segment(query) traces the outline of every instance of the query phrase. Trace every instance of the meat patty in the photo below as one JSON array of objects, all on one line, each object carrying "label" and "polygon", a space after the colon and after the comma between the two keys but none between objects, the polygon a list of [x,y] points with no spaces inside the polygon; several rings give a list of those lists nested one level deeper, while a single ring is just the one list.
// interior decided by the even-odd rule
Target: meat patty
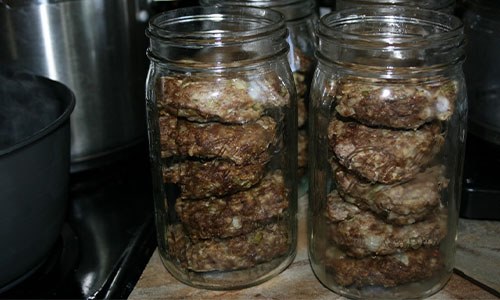
[{"label": "meat patty", "polygon": [[448,120],[453,113],[457,95],[457,82],[449,80],[429,83],[388,80],[378,82],[348,78],[338,81],[335,96],[337,102],[336,111],[344,117],[351,117],[367,125],[391,127],[396,128],[415,129],[428,122],[435,120]]},{"label": "meat patty", "polygon": [[427,168],[425,171],[417,174],[415,178],[405,182],[392,184],[371,183],[339,166],[334,172],[337,188],[343,199],[360,207],[369,209],[380,217],[391,223],[401,225],[414,223],[427,217],[440,204],[441,194],[441,190],[447,186],[448,180],[443,176],[444,172],[444,166],[440,165]]},{"label": "meat patty", "polygon": [[220,197],[242,191],[248,189],[258,183],[264,175],[266,165],[261,163],[244,165],[237,165],[232,161],[215,159],[208,161],[186,161],[174,164],[168,167],[163,168],[163,177],[164,181],[180,185],[180,197],[186,199],[196,199],[212,197]]},{"label": "meat patty", "polygon": [[308,116],[305,100],[304,98],[299,98],[297,101],[297,108],[298,124],[298,128],[304,128],[307,122]]},{"label": "meat patty", "polygon": [[331,273],[336,283],[341,286],[359,287],[368,286],[377,286],[392,287],[418,281],[432,276],[444,268],[442,256],[437,248],[421,248],[385,256],[374,256],[362,258],[354,258],[347,256],[340,251],[335,249],[328,251],[325,256],[324,262],[327,272]]},{"label": "meat patty", "polygon": [[265,176],[259,184],[251,189],[222,198],[213,198],[198,200],[185,200],[177,199],[175,207],[178,215],[192,240],[215,238],[224,238],[236,236],[248,233],[265,224],[271,222],[278,217],[283,216],[288,207],[288,197],[281,172],[276,171]]},{"label": "meat patty", "polygon": [[344,122],[340,120],[334,119],[329,123],[328,134],[331,149],[342,165],[372,182],[379,182],[388,184],[410,179],[420,172],[421,168],[430,162],[441,148],[444,142],[444,138],[441,134],[441,127],[437,124],[424,125],[421,129],[408,131],[373,128],[354,122]]},{"label": "meat patty", "polygon": [[204,240],[194,243],[190,241],[185,234],[180,224],[169,226],[167,234],[169,252],[182,266],[195,272],[226,271],[249,268],[261,263],[267,262],[286,254],[292,246],[287,227],[282,224],[274,223],[258,229],[250,233],[236,237],[227,239],[222,239]]},{"label": "meat patty", "polygon": [[299,130],[298,133],[298,164],[297,162],[299,176],[303,176],[306,172],[308,164],[308,139],[307,130]]},{"label": "meat patty", "polygon": [[270,117],[263,117],[254,122],[248,123],[241,125],[227,125],[219,123],[196,123],[187,121],[169,114],[165,114],[159,118],[160,128],[160,133],[161,153],[162,157],[183,156],[202,158],[218,158],[230,160],[239,165],[257,163],[256,159],[262,159],[265,163],[269,158],[270,146],[276,144],[276,122]]},{"label": "meat patty", "polygon": [[208,76],[180,75],[164,76],[159,79],[157,91],[158,97],[157,102],[160,110],[165,110],[170,113],[196,122],[219,121],[225,123],[244,123],[259,119],[267,108],[289,106],[290,95],[279,77],[275,74],[268,73],[246,78],[228,78],[214,75]]},{"label": "meat patty", "polygon": [[372,255],[387,255],[392,254],[410,249],[417,249],[421,247],[429,247],[438,245],[447,233],[447,217],[445,212],[440,210],[431,215],[428,219],[409,225],[399,226],[385,223],[384,221],[376,217],[373,213],[359,209],[358,207],[343,200],[335,190],[328,195],[326,216],[330,222],[330,233],[331,239],[337,243],[341,249],[345,251],[349,256],[356,257],[364,257]]}]

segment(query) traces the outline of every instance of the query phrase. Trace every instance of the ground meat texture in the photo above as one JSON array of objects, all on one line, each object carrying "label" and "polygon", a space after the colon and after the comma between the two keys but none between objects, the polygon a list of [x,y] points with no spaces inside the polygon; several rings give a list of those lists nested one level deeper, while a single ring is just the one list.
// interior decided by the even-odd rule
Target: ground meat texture
[{"label": "ground meat texture", "polygon": [[297,95],[299,99],[302,98],[303,100],[306,95],[308,89],[306,81],[306,75],[304,72],[295,71],[293,74],[294,81],[296,88]]},{"label": "ground meat texture", "polygon": [[415,129],[428,122],[435,120],[448,120],[453,112],[457,95],[457,82],[449,80],[431,83],[405,82],[397,81],[372,82],[365,80],[345,79],[338,82],[335,95],[337,103],[336,110],[339,114],[345,117],[351,117],[365,124],[370,125],[398,128]]},{"label": "ground meat texture", "polygon": [[186,161],[174,164],[168,167],[163,168],[163,177],[164,181],[180,185],[180,197],[186,199],[196,199],[212,197],[221,197],[226,195],[233,194],[248,189],[258,183],[264,175],[265,171],[265,165],[261,163],[244,165],[237,165],[231,161],[215,159],[206,162],[190,161]]},{"label": "ground meat texture", "polygon": [[227,78],[216,76],[188,76],[184,75],[164,76],[159,79],[157,94],[159,95],[157,101],[159,108],[173,114],[196,122],[219,121],[225,123],[244,123],[259,119],[267,108],[287,106],[290,96],[281,79],[274,74],[266,74],[250,78]]},{"label": "ground meat texture", "polygon": [[364,257],[372,255],[387,255],[411,249],[417,249],[421,247],[429,247],[438,245],[445,236],[447,232],[446,215],[444,211],[438,210],[427,219],[410,225],[399,226],[386,223],[369,211],[361,210],[356,206],[345,201],[334,191],[328,195],[327,208],[326,215],[330,222],[330,238],[343,250],[351,257]]},{"label": "ground meat texture", "polygon": [[348,171],[343,167],[339,166],[335,168],[334,174],[337,186],[339,192],[345,200],[360,207],[369,209],[380,217],[391,223],[400,225],[411,224],[424,219],[440,204],[441,194],[441,190],[447,186],[448,180],[443,176],[444,172],[444,166],[440,165],[427,168],[425,171],[417,174],[415,178],[405,182],[387,185],[388,184],[372,183]]},{"label": "ground meat texture", "polygon": [[194,244],[186,251],[188,262],[188,268],[196,271],[235,270],[254,266],[259,263],[267,262],[275,258],[286,254],[290,246],[288,237],[288,233],[285,226],[281,226],[277,224],[273,224],[243,236],[239,236],[231,239],[221,241],[209,240]]},{"label": "ground meat texture", "polygon": [[188,232],[191,239],[196,240],[200,239],[219,238],[224,238],[236,236],[248,233],[265,224],[269,223],[283,215],[286,211],[288,207],[288,198],[283,177],[280,172],[273,172],[262,179],[258,185],[250,189],[224,198],[214,199],[213,198],[200,200],[182,200],[178,199],[175,206],[177,213]]},{"label": "ground meat texture", "polygon": [[392,287],[418,281],[432,276],[444,268],[444,264],[438,248],[421,248],[420,249],[408,251],[386,256],[374,256],[357,259],[348,256],[336,249],[331,249],[326,253],[324,262],[327,272],[331,273],[337,284],[343,286],[361,287],[366,286],[377,286]]},{"label": "ground meat texture", "polygon": [[308,139],[307,130],[299,130],[298,133],[298,164],[297,164],[299,172],[299,176],[305,175],[307,167],[308,163]]},{"label": "ground meat texture", "polygon": [[186,249],[190,243],[189,239],[184,232],[182,224],[172,224],[167,226],[166,233],[166,237],[168,253],[173,260],[179,264],[184,265],[187,259],[186,256]]},{"label": "ground meat texture", "polygon": [[429,163],[441,148],[444,142],[444,138],[441,133],[441,127],[436,123],[425,125],[420,130],[394,130],[378,128],[373,128],[354,122],[345,122],[335,119],[330,122],[328,130],[328,136],[331,148],[341,165],[370,181],[388,184],[410,179],[416,176],[423,166]]},{"label": "ground meat texture", "polygon": [[194,243],[192,242],[184,243],[188,240],[182,230],[178,230],[179,226],[170,231],[172,235],[179,235],[170,239],[179,243],[175,245],[169,245],[170,249],[176,250],[176,252],[171,252],[171,255],[179,255],[176,259],[182,266],[196,272],[225,271],[243,269],[253,267],[260,263],[271,261],[273,259],[284,255],[289,251],[291,244],[288,233],[284,224],[274,223],[258,229],[248,234],[228,239],[220,239],[204,240]]},{"label": "ground meat texture", "polygon": [[187,121],[169,114],[165,114],[159,118],[160,126],[160,133],[161,153],[162,157],[183,156],[202,158],[218,158],[230,160],[239,165],[257,163],[257,158],[264,160],[259,163],[265,163],[269,158],[269,148],[276,143],[276,123],[271,117],[263,117],[257,121],[241,125],[227,125],[219,123],[196,123]]},{"label": "ground meat texture", "polygon": [[[309,55],[304,52],[304,51],[297,47],[293,47],[290,49],[291,59],[291,68],[294,73],[303,73],[301,74],[312,72],[314,67],[314,55]],[[298,89],[298,94],[300,94],[300,89]]]},{"label": "ground meat texture", "polygon": [[307,121],[307,110],[305,100],[304,98],[299,98],[297,102],[297,106],[298,124],[298,128],[302,128],[306,125]]}]

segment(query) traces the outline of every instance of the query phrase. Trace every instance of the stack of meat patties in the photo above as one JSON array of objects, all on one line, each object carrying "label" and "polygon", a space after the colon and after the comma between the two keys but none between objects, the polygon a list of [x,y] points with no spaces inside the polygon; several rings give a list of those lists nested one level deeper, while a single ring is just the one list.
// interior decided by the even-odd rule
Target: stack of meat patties
[{"label": "stack of meat patties", "polygon": [[273,109],[280,110],[289,105],[289,92],[279,84],[277,76],[261,75],[254,78],[230,78],[213,75],[190,75],[164,76],[159,81],[157,89],[161,151],[163,163],[163,179],[166,184],[174,184],[178,191],[169,209],[175,208],[176,221],[170,220],[166,234],[168,251],[171,258],[184,268],[197,272],[224,271],[248,268],[286,254],[290,246],[287,214],[289,202],[282,171],[269,165],[281,154],[282,141],[278,133],[281,125],[267,113]]},{"label": "stack of meat patties", "polygon": [[293,73],[294,83],[296,88],[297,98],[298,124],[298,177],[307,176],[308,156],[307,150],[308,148],[308,110],[309,100],[308,98],[312,75],[314,71],[315,63],[312,58],[307,56],[303,51],[295,47],[293,53],[293,64],[291,65]]},{"label": "stack of meat patties", "polygon": [[425,84],[414,82],[375,82],[345,77],[334,84],[335,114],[328,127],[328,135],[333,177],[336,187],[327,197],[325,216],[328,224],[327,235],[333,246],[325,249],[324,264],[340,286],[359,286],[378,285],[390,287],[425,279],[442,270],[444,263],[439,247],[447,232],[447,213],[441,197],[448,184],[445,167],[439,162],[438,153],[442,150],[446,133],[442,124],[452,116],[456,99],[456,83],[449,80]]}]

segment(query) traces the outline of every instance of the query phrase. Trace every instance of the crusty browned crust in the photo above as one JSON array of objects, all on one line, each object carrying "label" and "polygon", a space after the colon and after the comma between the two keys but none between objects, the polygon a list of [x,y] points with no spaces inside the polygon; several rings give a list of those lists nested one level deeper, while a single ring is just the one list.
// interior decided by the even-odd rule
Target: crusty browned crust
[{"label": "crusty browned crust", "polygon": [[449,119],[454,110],[457,94],[457,82],[449,80],[445,80],[429,83],[421,83],[413,81],[387,80],[372,81],[349,78],[338,81],[335,95],[337,103],[336,110],[339,114],[345,117],[351,117],[367,125],[383,126],[397,128],[415,129],[428,122],[435,120],[443,121]]},{"label": "crusty browned crust", "polygon": [[258,229],[248,234],[226,239],[218,239],[204,240],[194,243],[189,241],[180,224],[168,226],[168,247],[171,255],[179,264],[188,269],[197,272],[224,271],[236,270],[253,267],[258,264],[270,261],[287,253],[292,245],[287,228],[284,224],[278,223],[274,223]]},{"label": "crusty browned crust", "polygon": [[448,181],[444,176],[444,165],[439,165],[428,168],[409,181],[387,185],[388,184],[371,183],[348,171],[342,166],[335,167],[334,175],[339,192],[345,200],[360,207],[369,209],[380,217],[391,223],[400,225],[411,224],[424,219],[441,203],[441,190],[447,186]]},{"label": "crusty browned crust", "polygon": [[260,183],[251,189],[228,196],[224,198],[213,198],[198,200],[185,200],[177,199],[175,207],[178,215],[187,230],[189,237],[193,240],[215,238],[224,238],[236,236],[248,233],[265,224],[271,222],[275,219],[283,216],[288,207],[288,197],[281,172],[275,171],[265,176]]},{"label": "crusty browned crust", "polygon": [[196,123],[187,121],[169,114],[165,114],[159,118],[160,126],[160,133],[161,153],[162,157],[181,156],[204,158],[220,158],[230,160],[239,165],[255,163],[257,158],[262,159],[266,162],[269,158],[268,151],[272,144],[276,144],[276,122],[270,117],[263,117],[255,121],[241,125],[227,125],[219,123]]},{"label": "crusty browned crust", "polygon": [[372,255],[386,255],[391,254],[409,249],[416,249],[422,247],[429,247],[438,245],[447,233],[447,227],[446,223],[447,217],[443,210],[438,210],[427,219],[410,225],[399,226],[386,223],[369,211],[360,210],[357,206],[344,201],[335,190],[328,195],[326,215],[330,222],[330,237],[343,250],[350,256],[355,257],[364,257]]},{"label": "crusty browned crust", "polygon": [[289,106],[290,94],[278,76],[272,72],[267,74],[260,74],[253,77],[228,78],[214,75],[209,76],[181,75],[164,76],[159,78],[157,94],[157,104],[160,110],[164,110],[179,117],[184,117],[195,122],[219,121],[225,123],[244,123],[257,120],[261,117],[267,108]]},{"label": "crusty browned crust", "polygon": [[328,135],[330,147],[340,163],[348,169],[373,182],[379,182],[389,184],[413,178],[425,165],[429,163],[442,146],[444,142],[440,126],[436,123],[425,125],[420,130],[395,130],[369,127],[355,122],[344,122],[334,118],[329,124]]},{"label": "crusty browned crust", "polygon": [[220,197],[239,192],[248,189],[258,183],[264,175],[266,165],[261,163],[243,165],[239,165],[227,160],[214,159],[207,161],[185,161],[163,168],[163,177],[165,182],[178,184],[180,188],[180,197],[186,199],[196,199],[212,197]]},{"label": "crusty browned crust", "polygon": [[420,248],[420,249],[408,251],[386,256],[374,256],[357,259],[347,256],[340,251],[334,249],[327,252],[323,263],[326,267],[327,272],[331,273],[336,283],[341,286],[359,287],[368,286],[378,286],[391,287],[421,280],[432,276],[444,268],[442,257],[438,248]]}]

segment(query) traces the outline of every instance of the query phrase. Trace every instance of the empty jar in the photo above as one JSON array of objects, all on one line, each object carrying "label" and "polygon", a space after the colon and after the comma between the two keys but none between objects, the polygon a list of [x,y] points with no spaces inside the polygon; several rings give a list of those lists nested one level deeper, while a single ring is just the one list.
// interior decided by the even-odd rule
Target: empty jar
[{"label": "empty jar", "polygon": [[323,284],[335,292],[353,298],[420,298],[431,295],[442,288],[451,276],[454,266],[455,246],[460,198],[464,145],[466,134],[466,98],[462,64],[464,57],[464,37],[460,20],[454,16],[434,11],[404,7],[381,7],[352,9],[334,12],[322,17],[319,26],[318,64],[311,88],[311,126],[309,212],[309,239],[310,259],[314,272]]},{"label": "empty jar", "polygon": [[179,280],[192,286],[210,289],[231,289],[247,287],[260,283],[278,274],[290,264],[296,253],[297,175],[297,106],[292,73],[287,60],[287,32],[283,17],[275,11],[255,8],[209,7],[191,7],[168,11],[151,18],[147,32],[150,39],[148,56],[151,61],[146,87],[148,125],[159,253],[164,264],[170,273]]}]

